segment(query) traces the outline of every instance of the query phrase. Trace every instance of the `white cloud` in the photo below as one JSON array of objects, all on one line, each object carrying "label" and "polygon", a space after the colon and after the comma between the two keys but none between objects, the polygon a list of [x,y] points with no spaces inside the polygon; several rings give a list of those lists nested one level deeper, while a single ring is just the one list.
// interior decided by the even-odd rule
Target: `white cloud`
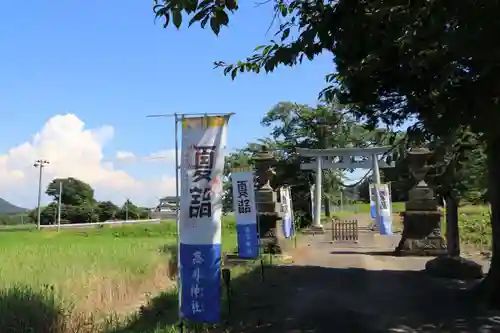
[{"label": "white cloud", "polygon": [[[128,163],[143,162],[160,162],[172,164],[175,164],[175,149],[168,149],[166,150],[162,150],[155,152],[143,157],[136,156],[133,152],[127,151],[117,151],[115,158],[120,165],[124,165]],[[182,156],[181,155],[179,150],[178,157]]]},{"label": "white cloud", "polygon": [[[138,204],[151,206],[156,204],[158,197],[174,194],[175,188],[175,179],[166,175],[147,180],[134,178],[126,172],[117,168],[113,162],[106,162],[103,157],[103,147],[112,140],[114,133],[113,126],[103,126],[99,128],[87,129],[83,121],[73,114],[65,115],[57,115],[48,120],[41,130],[31,140],[10,149],[0,156],[0,197],[19,205],[33,207],[36,202],[38,179],[38,172],[33,166],[34,161],[38,159],[46,159],[51,163],[43,169],[43,188],[55,177],[75,177],[89,183],[95,188],[97,199],[110,200],[120,203],[129,198]],[[119,160],[133,161],[137,159],[135,153],[124,151],[117,151],[115,158]]]},{"label": "white cloud", "polygon": [[116,157],[115,157],[117,161],[132,162],[133,162],[136,160],[136,156],[135,155],[133,152],[125,151],[117,151],[116,153]]}]

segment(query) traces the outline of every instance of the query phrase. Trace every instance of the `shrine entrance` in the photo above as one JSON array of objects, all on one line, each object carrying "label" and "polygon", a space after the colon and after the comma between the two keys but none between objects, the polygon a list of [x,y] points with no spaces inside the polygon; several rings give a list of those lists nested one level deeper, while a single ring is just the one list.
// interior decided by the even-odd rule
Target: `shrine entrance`
[{"label": "shrine entrance", "polygon": [[[316,174],[315,185],[314,205],[315,205],[314,219],[311,228],[324,230],[321,220],[322,186],[322,169],[373,169],[373,182],[376,184],[381,184],[379,168],[388,168],[396,166],[394,162],[388,163],[380,156],[388,153],[391,147],[385,146],[383,147],[357,148],[336,148],[320,149],[296,148],[296,152],[301,156],[312,159],[312,161],[301,164],[301,170],[314,170]],[[380,221],[380,203],[376,194],[376,221]]]}]

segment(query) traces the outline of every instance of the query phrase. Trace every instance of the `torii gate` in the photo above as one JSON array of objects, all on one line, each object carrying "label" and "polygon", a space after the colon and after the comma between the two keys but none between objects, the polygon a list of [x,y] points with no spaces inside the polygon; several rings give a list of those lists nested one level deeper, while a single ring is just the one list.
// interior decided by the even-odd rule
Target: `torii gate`
[{"label": "torii gate", "polygon": [[[314,219],[312,227],[318,229],[323,229],[321,222],[322,183],[322,169],[353,169],[357,168],[368,169],[373,169],[375,184],[380,184],[380,175],[379,168],[387,168],[396,166],[394,162],[388,163],[379,159],[378,155],[385,154],[392,148],[389,145],[382,147],[360,148],[340,148],[318,149],[296,148],[296,152],[300,155],[306,157],[315,158],[314,162],[305,163],[301,164],[301,170],[315,170],[316,174],[315,187],[315,210]],[[380,215],[378,195],[376,195],[376,218],[377,224],[380,219]],[[363,161],[356,161],[356,157],[364,157]]]}]

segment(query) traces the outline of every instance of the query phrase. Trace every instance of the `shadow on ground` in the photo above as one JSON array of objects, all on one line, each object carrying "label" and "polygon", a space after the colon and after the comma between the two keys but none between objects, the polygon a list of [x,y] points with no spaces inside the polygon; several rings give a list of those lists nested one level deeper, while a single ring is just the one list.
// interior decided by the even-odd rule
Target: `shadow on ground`
[{"label": "shadow on ground", "polygon": [[336,255],[361,255],[380,256],[385,256],[398,257],[395,253],[395,251],[350,251],[340,250],[336,250],[329,253]]},{"label": "shadow on ground", "polygon": [[[254,332],[258,333],[295,332],[343,332],[347,333],[366,332],[370,333],[381,332],[500,332],[500,317],[494,313],[478,307],[460,292],[460,284],[455,284],[448,281],[432,279],[421,272],[384,270],[372,271],[351,268],[341,269],[306,266],[265,266],[263,282],[259,265],[248,273],[235,278],[231,283],[232,295],[231,309],[223,307],[225,325],[184,330],[187,332]],[[121,333],[153,333],[159,327],[175,324],[177,312],[176,294],[161,294],[153,299],[148,307],[144,307],[133,321],[123,330],[115,331]]]}]

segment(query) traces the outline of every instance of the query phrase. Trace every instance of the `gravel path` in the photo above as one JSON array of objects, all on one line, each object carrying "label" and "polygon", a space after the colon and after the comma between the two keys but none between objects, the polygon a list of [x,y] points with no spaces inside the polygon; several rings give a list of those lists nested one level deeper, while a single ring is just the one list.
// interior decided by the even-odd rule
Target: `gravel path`
[{"label": "gravel path", "polygon": [[[366,332],[370,333],[383,332],[500,332],[500,316],[476,308],[457,293],[457,283],[432,279],[420,272],[429,258],[390,257],[387,252],[392,251],[398,242],[397,236],[382,236],[363,230],[358,244],[331,244],[329,232],[322,235],[310,235],[302,237],[297,248],[292,254],[295,260],[293,264],[266,268],[264,281],[251,291],[240,289],[235,281],[235,296],[245,300],[234,309],[234,319],[241,323],[237,332],[329,332],[347,333]],[[353,217],[359,220],[361,226],[367,225],[367,216],[359,215]],[[259,279],[257,274],[246,279]]]}]

